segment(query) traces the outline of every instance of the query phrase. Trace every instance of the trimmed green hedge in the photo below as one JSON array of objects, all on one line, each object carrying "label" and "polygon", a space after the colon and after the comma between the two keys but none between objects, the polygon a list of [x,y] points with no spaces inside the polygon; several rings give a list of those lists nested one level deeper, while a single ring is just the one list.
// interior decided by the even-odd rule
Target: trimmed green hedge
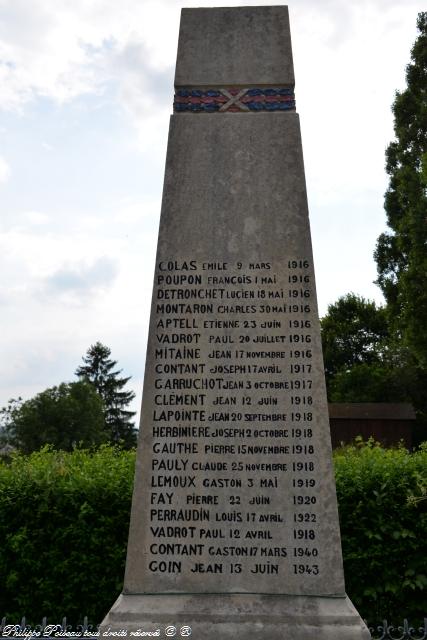
[{"label": "trimmed green hedge", "polygon": [[46,448],[27,457],[21,456],[14,458],[11,465],[0,464],[0,613],[15,621],[25,614],[29,622],[39,622],[42,615],[58,621],[65,614],[70,621],[76,621],[86,615],[93,621],[99,621],[121,591],[125,560],[134,469],[135,454],[104,446],[93,454],[78,449],[71,453],[53,451]]},{"label": "trimmed green hedge", "polygon": [[[135,458],[135,454],[105,446],[94,452],[77,450],[72,453],[56,452],[47,448],[30,456],[16,456],[10,464],[0,462],[0,613],[15,621],[25,614],[30,623],[39,623],[42,614],[56,620],[66,615],[69,620],[78,622],[85,613],[94,622],[100,621],[121,590],[124,568]],[[427,449],[411,455],[404,450],[387,450],[369,445],[350,447],[335,453],[335,460],[347,589],[349,595],[363,617],[375,622],[383,617],[416,619],[426,614],[427,575],[426,571],[427,531]]]},{"label": "trimmed green hedge", "polygon": [[347,592],[364,618],[374,621],[381,621],[384,617],[395,620],[405,617],[414,621],[427,616],[427,446],[410,455],[405,449],[384,449],[372,443],[360,444],[335,452],[334,458]]}]

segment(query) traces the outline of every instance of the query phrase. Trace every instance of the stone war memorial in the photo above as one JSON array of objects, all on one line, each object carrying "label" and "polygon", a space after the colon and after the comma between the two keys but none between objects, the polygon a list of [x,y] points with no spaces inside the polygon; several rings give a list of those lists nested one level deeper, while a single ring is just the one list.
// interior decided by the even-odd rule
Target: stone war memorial
[{"label": "stone war memorial", "polygon": [[371,636],[345,592],[320,335],[299,121],[295,108],[293,66],[288,11],[286,6],[182,9],[176,69],[174,109],[170,125],[147,354],[140,430],[124,589],[103,622],[101,628],[142,635],[172,636],[211,640],[362,640]]}]

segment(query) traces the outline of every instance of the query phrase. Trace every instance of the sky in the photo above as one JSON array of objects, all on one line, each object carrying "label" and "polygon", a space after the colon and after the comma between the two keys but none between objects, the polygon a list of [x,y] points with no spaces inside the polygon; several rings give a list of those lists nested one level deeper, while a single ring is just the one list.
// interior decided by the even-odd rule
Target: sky
[{"label": "sky", "polygon": [[[141,396],[168,127],[173,98],[173,79],[181,7],[284,4],[273,0],[215,1],[135,0],[0,0],[0,407],[13,397],[29,398],[48,387],[75,380],[74,372],[90,345],[100,341],[108,346],[136,394],[134,409],[138,411]],[[351,291],[381,303],[373,257],[376,239],[387,228],[382,199],[388,183],[384,168],[384,150],[394,136],[391,106],[396,91],[405,88],[405,69],[415,37],[417,13],[425,8],[420,0],[288,0],[296,80],[296,101],[301,123],[320,315],[339,297]]]}]

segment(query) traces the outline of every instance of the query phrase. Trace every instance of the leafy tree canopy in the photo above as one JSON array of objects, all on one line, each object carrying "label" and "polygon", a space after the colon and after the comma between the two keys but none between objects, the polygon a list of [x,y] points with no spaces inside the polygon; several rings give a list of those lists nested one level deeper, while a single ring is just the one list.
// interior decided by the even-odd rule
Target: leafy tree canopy
[{"label": "leafy tree canopy", "polygon": [[406,70],[407,89],[397,93],[393,105],[395,139],[386,150],[386,170],[390,177],[389,186],[385,196],[385,207],[389,229],[379,237],[375,253],[378,273],[378,283],[386,299],[394,327],[410,350],[415,363],[425,374],[427,367],[427,11],[418,15],[417,25],[419,34],[411,51],[411,61]]},{"label": "leafy tree canopy", "polygon": [[353,293],[351,293],[339,298],[335,303],[328,306],[327,315],[321,320],[322,338],[326,376],[329,380],[340,371],[350,369],[353,365],[379,363],[382,359],[385,339],[388,335],[387,318],[384,308],[378,307],[375,303]]},{"label": "leafy tree canopy", "polygon": [[3,443],[7,443],[19,449],[24,453],[30,453],[39,449],[46,444],[51,444],[57,449],[70,451],[77,445],[89,446],[98,445],[107,440],[104,427],[104,410],[102,400],[91,385],[84,382],[64,383],[45,390],[29,400],[23,402],[21,398],[14,400],[10,400],[7,407],[1,408],[0,415]]},{"label": "leafy tree canopy", "polygon": [[132,422],[135,412],[129,411],[127,407],[135,397],[134,392],[123,390],[131,377],[120,377],[122,370],[114,370],[118,362],[110,358],[111,350],[100,342],[96,342],[88,350],[83,360],[84,364],[78,367],[75,373],[79,378],[92,385],[103,400],[104,406],[105,425],[109,440],[114,443],[122,442],[125,447],[133,447],[136,443],[136,432],[134,423]]},{"label": "leafy tree canopy", "polygon": [[389,229],[379,237],[374,255],[377,264],[378,282],[386,301],[386,307],[382,308],[352,294],[345,296],[329,307],[327,315],[322,321],[322,334],[329,399],[335,401],[412,401],[417,413],[417,440],[425,440],[425,429],[427,425],[427,11],[418,15],[417,25],[419,33],[411,52],[411,60],[406,70],[407,89],[397,93],[393,105],[395,139],[386,150],[386,170],[390,178],[384,204]]},{"label": "leafy tree canopy", "polygon": [[390,334],[387,309],[358,295],[352,293],[341,297],[336,303],[329,305],[327,314],[321,321],[322,337],[328,398],[332,402],[386,402],[407,401],[411,399],[410,389],[414,386],[414,373],[408,362],[408,354]]}]

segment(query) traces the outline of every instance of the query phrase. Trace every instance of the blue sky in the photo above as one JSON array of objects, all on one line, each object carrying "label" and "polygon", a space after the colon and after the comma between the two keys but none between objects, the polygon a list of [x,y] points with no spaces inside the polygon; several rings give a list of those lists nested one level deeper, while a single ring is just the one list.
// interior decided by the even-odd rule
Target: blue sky
[{"label": "blue sky", "polygon": [[[140,401],[168,125],[173,95],[173,77],[181,6],[222,6],[276,4],[280,2],[214,0],[182,3],[174,0],[72,0],[0,0],[0,406],[19,394],[26,399],[50,386],[74,379],[73,373],[88,347],[98,340],[109,346],[137,393],[136,410]],[[320,312],[349,290],[381,302],[372,255],[377,237],[385,228],[383,197],[388,182],[384,170],[384,149],[393,136],[391,106],[395,90],[404,87],[404,72],[416,33],[416,17],[423,3],[417,0],[289,0],[296,81],[296,99],[301,121]]]}]

